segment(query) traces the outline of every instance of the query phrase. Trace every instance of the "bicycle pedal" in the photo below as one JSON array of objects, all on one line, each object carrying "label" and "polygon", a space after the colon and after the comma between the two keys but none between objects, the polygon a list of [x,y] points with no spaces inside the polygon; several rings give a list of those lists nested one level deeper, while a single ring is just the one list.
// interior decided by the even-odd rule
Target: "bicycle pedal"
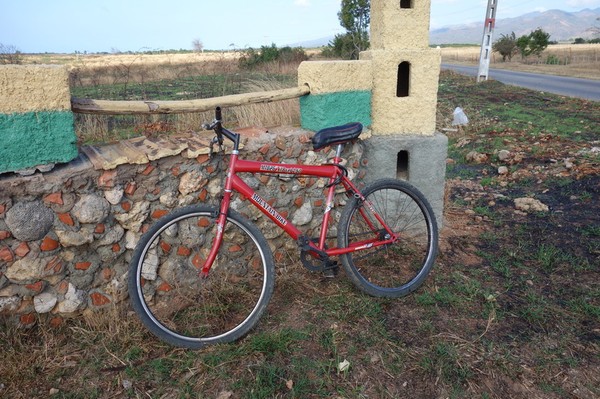
[{"label": "bicycle pedal", "polygon": [[337,275],[337,269],[332,268],[330,269],[325,269],[323,272],[323,277],[325,277],[327,279],[332,279],[336,277]]},{"label": "bicycle pedal", "polygon": [[326,278],[335,278],[337,275],[339,271],[339,267],[336,262],[335,263],[329,264],[324,268],[323,272],[323,276]]}]

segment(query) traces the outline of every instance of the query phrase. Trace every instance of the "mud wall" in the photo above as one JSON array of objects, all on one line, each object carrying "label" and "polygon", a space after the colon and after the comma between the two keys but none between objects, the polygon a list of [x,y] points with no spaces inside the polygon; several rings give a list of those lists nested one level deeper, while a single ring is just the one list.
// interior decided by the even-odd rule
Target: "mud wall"
[{"label": "mud wall", "polygon": [[31,168],[38,166],[71,161],[77,156],[76,138],[73,123],[73,115],[71,110],[68,74],[66,67],[58,66],[5,65],[0,67],[0,173]]}]

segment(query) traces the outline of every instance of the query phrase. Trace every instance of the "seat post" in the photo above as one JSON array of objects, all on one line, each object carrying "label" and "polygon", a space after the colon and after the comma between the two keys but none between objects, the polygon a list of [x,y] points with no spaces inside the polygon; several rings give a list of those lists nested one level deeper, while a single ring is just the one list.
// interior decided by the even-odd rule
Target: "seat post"
[{"label": "seat post", "polygon": [[341,156],[344,146],[343,144],[338,144],[336,150],[336,158],[341,158]]}]

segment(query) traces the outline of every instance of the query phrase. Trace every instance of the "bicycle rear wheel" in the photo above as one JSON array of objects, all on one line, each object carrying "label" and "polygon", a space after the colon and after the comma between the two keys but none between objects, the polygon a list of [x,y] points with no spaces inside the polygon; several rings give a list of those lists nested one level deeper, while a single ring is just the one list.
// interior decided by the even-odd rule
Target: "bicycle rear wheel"
[{"label": "bicycle rear wheel", "polygon": [[217,208],[205,206],[192,206],[178,210],[160,219],[141,239],[131,260],[128,286],[132,306],[146,327],[159,338],[175,346],[197,349],[206,345],[233,341],[243,336],[256,324],[265,310],[274,289],[274,265],[272,253],[264,237],[257,228],[232,209],[229,213],[221,247],[207,279],[200,278],[199,273],[212,246],[216,227]]},{"label": "bicycle rear wheel", "polygon": [[[385,222],[399,238],[395,243],[383,246],[369,248],[342,255],[341,260],[346,272],[353,283],[362,290],[371,295],[381,297],[402,297],[412,292],[421,285],[433,266],[437,252],[438,234],[437,225],[429,203],[417,189],[403,181],[391,179],[381,179],[365,188],[363,195]],[[338,247],[345,248],[354,243],[372,240],[381,240],[385,234],[385,230],[368,206],[361,200],[354,198],[345,206],[340,219],[338,233]]]}]

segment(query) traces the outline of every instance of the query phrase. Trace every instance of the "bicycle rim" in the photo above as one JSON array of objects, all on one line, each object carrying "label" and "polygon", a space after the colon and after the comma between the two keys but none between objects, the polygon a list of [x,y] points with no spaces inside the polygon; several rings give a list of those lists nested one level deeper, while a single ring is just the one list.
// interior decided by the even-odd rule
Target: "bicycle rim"
[{"label": "bicycle rim", "polygon": [[[422,195],[415,188],[404,182],[393,180],[382,180],[366,188],[364,192],[366,199],[396,235],[398,239],[395,243],[383,246],[370,248],[345,255],[340,258],[351,280],[364,291],[375,296],[398,297],[406,295],[416,289],[423,281],[433,265],[437,251],[437,227],[430,206]],[[386,233],[381,223],[377,221],[369,206],[361,201],[355,199],[346,208],[340,222],[340,231],[339,246],[345,247],[352,243],[373,240],[381,240]]]},{"label": "bicycle rim", "polygon": [[158,222],[142,239],[132,261],[132,275],[130,279],[130,292],[134,308],[146,326],[158,337],[174,345],[193,348],[199,348],[207,344],[229,342],[239,338],[249,331],[258,321],[265,309],[273,290],[273,264],[271,252],[260,232],[237,214],[230,214],[225,229],[223,242],[207,279],[201,278],[199,273],[212,246],[216,227],[215,211],[208,208],[184,209]]}]

